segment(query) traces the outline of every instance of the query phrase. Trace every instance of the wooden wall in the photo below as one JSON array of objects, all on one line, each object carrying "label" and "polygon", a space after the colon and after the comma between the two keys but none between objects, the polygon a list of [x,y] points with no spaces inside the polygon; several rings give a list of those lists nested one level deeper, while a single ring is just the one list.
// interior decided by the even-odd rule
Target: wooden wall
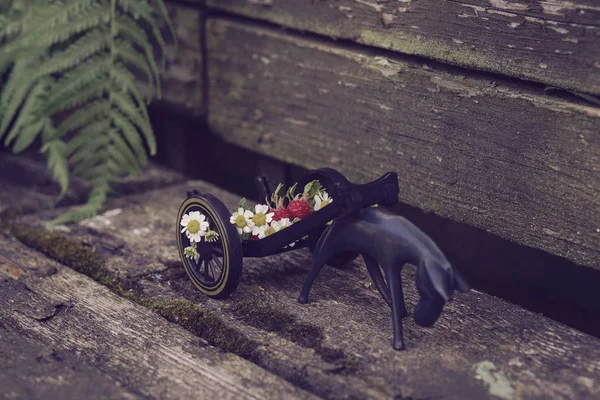
[{"label": "wooden wall", "polygon": [[207,120],[212,133],[247,149],[307,168],[333,166],[357,181],[367,181],[390,169],[399,172],[402,202],[447,218],[478,227],[523,245],[537,248],[586,266],[600,269],[600,78],[600,5],[593,1],[415,0],[390,1],[362,0],[209,0],[170,4],[181,46],[172,52],[165,94],[166,101]]}]

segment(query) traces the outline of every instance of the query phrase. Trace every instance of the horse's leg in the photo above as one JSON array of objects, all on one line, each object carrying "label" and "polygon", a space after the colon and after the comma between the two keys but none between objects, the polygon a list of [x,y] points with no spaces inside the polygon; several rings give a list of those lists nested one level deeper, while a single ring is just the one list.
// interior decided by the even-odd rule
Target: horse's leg
[{"label": "horse's leg", "polygon": [[384,300],[392,308],[392,304],[389,289],[385,281],[378,263],[377,260],[367,254],[362,254],[367,269],[377,289]]},{"label": "horse's leg", "polygon": [[300,295],[298,298],[298,302],[302,304],[308,303],[308,296],[313,283],[319,273],[326,264],[332,255],[320,253],[318,254],[313,254],[313,260],[311,269],[305,281]]},{"label": "horse's leg", "polygon": [[402,319],[403,315],[406,311],[404,303],[401,278],[401,271],[398,267],[398,264],[387,261],[383,266],[385,270],[388,281],[392,303],[392,316],[394,331],[393,347],[397,350],[404,350],[405,346],[403,338],[403,328]]}]

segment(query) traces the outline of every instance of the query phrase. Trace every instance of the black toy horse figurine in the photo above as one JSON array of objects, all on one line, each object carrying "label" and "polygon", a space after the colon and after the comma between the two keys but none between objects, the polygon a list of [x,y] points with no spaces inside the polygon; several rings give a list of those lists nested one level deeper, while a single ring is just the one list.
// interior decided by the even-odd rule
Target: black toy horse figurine
[{"label": "black toy horse figurine", "polygon": [[[415,310],[415,320],[418,325],[425,327],[432,326],[441,314],[444,304],[451,299],[453,291],[467,292],[470,288],[458,271],[452,267],[433,240],[408,220],[380,207],[371,207],[336,218],[321,236],[313,252],[313,265],[298,299],[299,303],[307,303],[310,289],[319,272],[330,259],[341,252],[358,252],[363,256],[369,273],[381,295],[391,308],[394,330],[393,348],[397,350],[405,349],[403,337],[402,318],[407,316],[401,282],[401,269],[407,262],[417,266],[416,284],[420,298]],[[384,279],[379,266],[384,270],[386,281]]]}]

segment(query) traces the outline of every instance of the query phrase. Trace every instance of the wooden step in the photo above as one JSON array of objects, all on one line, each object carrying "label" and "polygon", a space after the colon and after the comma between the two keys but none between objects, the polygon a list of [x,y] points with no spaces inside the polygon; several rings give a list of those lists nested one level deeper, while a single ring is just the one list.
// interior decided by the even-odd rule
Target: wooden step
[{"label": "wooden step", "polygon": [[338,169],[354,182],[367,182],[390,170],[398,173],[400,186],[399,201],[439,216],[480,228],[520,244],[540,249],[589,267],[600,269],[600,212],[600,160],[600,108],[558,98],[526,85],[485,76],[469,75],[421,60],[407,59],[386,52],[355,48],[322,40],[307,38],[243,21],[210,17],[207,30],[208,72],[210,80],[209,117],[211,129],[227,141],[265,155],[309,169],[328,166]]},{"label": "wooden step", "polygon": [[[0,355],[0,383],[6,382],[7,386],[2,385],[2,393],[10,398],[32,398],[34,393],[43,391],[44,398],[53,393],[62,395],[55,398],[163,398],[182,399],[197,398],[246,399],[315,398],[308,393],[257,366],[230,353],[225,353],[147,309],[112,293],[108,288],[50,259],[10,238],[0,235],[0,337],[4,339]],[[15,356],[11,351],[24,342],[28,352],[22,352],[16,371],[9,367]],[[57,366],[48,371],[41,370],[39,365],[47,362],[46,357]],[[37,347],[45,350],[32,357],[30,353]],[[70,363],[78,367],[74,372],[68,369]]]},{"label": "wooden step", "polygon": [[299,1],[292,0],[206,0],[208,7],[302,31],[423,57],[476,70],[486,71],[596,95],[600,94],[600,47],[598,43],[600,8],[594,0],[513,1],[497,0],[458,0],[454,1],[416,0],[384,1],[376,0]]},{"label": "wooden step", "polygon": [[[245,259],[243,276],[239,289],[227,300],[214,300],[200,294],[186,277],[177,255],[176,242],[176,210],[185,197],[186,190],[193,188],[216,195],[232,210],[240,198],[216,187],[198,181],[114,200],[105,214],[69,227],[70,231],[63,234],[73,243],[93,249],[103,260],[102,269],[108,271],[145,298],[155,301],[184,300],[203,312],[211,312],[218,317],[219,329],[204,334],[204,340],[250,358],[253,362],[316,395],[328,398],[442,398],[446,399],[497,398],[513,399],[544,398],[592,398],[600,396],[600,340],[478,291],[456,296],[432,329],[419,328],[412,320],[412,311],[418,296],[414,287],[414,267],[405,267],[404,286],[410,317],[405,320],[405,335],[408,351],[396,352],[391,347],[392,330],[390,310],[374,289],[362,262],[353,262],[348,269],[325,269],[315,284],[309,305],[300,305],[296,300],[310,263],[310,254],[304,250],[261,259]],[[72,273],[62,272],[49,278],[65,287],[48,292],[58,304],[76,296],[90,309],[98,300],[85,300],[79,290],[65,288],[83,280]],[[255,346],[251,353],[223,342],[215,333],[226,328],[231,336]],[[61,210],[53,210],[21,218],[21,224],[38,224]],[[119,318],[122,324],[131,322],[100,303],[103,312],[96,318]],[[152,324],[140,322],[138,333],[157,334]],[[41,241],[35,247],[52,254],[53,250],[44,247]],[[97,292],[113,301],[118,300],[106,291]],[[177,340],[168,335],[160,335],[158,341]],[[65,345],[76,347],[77,341],[65,341]],[[16,320],[24,325],[24,318]]]}]

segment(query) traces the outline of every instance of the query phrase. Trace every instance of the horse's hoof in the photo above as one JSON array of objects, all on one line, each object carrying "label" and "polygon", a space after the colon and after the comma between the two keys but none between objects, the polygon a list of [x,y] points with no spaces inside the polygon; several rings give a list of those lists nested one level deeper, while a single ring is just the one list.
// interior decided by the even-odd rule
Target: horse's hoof
[{"label": "horse's hoof", "polygon": [[308,302],[308,296],[301,295],[299,296],[297,301],[301,304],[307,304]]},{"label": "horse's hoof", "polygon": [[401,351],[406,349],[405,345],[403,341],[394,341],[393,346],[394,349],[398,351]]}]

